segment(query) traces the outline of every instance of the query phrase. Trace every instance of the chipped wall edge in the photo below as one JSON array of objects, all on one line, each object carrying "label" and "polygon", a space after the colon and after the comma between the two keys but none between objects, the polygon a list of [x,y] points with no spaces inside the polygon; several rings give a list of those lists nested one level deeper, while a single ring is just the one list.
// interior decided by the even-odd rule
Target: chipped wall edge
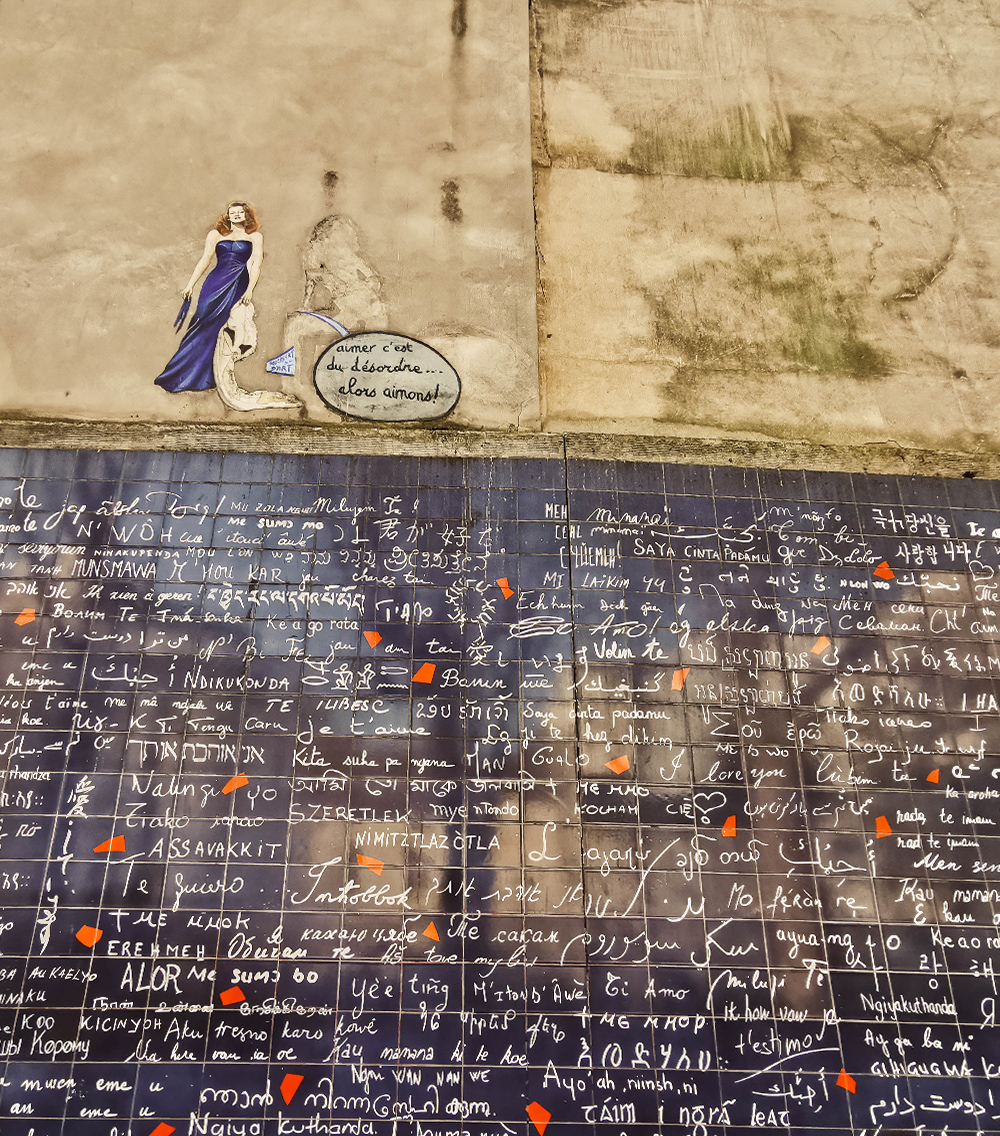
[{"label": "chipped wall edge", "polygon": [[851,446],[761,440],[673,438],[593,434],[521,434],[499,431],[400,429],[355,427],[331,429],[301,425],[261,425],[248,430],[245,426],[129,423],[43,419],[0,420],[0,447],[157,451],[211,451],[256,453],[363,454],[465,458],[510,457],[650,462],[869,473],[912,476],[1000,478],[1000,453],[969,453],[911,448],[885,443]]}]

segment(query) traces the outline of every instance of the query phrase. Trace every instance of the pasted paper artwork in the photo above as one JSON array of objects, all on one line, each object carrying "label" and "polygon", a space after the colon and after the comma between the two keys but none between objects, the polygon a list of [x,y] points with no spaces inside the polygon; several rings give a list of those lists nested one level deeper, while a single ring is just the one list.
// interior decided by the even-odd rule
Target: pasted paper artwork
[{"label": "pasted paper artwork", "polygon": [[181,329],[190,305],[193,289],[214,255],[216,262],[201,288],[195,313],[173,358],[155,382],[171,393],[216,389],[223,404],[234,410],[297,409],[303,404],[295,397],[267,390],[245,391],[236,383],[234,372],[235,363],[248,357],[256,350],[257,336],[252,299],[263,256],[263,240],[254,210],[245,202],[232,202],[207,236],[203,254],[183,292],[183,302],[174,326]]}]

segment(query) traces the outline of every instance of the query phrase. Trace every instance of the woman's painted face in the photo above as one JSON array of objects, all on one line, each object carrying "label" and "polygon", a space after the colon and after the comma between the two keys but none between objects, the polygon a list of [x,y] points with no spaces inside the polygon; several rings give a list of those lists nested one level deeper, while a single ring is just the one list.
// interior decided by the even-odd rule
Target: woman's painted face
[{"label": "woman's painted face", "polygon": [[228,217],[231,224],[241,224],[245,222],[246,218],[245,209],[239,205],[232,205],[228,211]]}]

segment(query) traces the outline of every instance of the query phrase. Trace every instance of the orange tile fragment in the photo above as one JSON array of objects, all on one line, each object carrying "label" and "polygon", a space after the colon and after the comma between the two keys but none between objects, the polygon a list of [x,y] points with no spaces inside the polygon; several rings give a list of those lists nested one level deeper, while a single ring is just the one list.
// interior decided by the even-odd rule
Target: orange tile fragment
[{"label": "orange tile fragment", "polygon": [[884,815],[876,818],[876,834],[877,838],[883,838],[892,835],[893,830],[887,818]]},{"label": "orange tile fragment", "polygon": [[382,641],[382,637],[380,633],[376,631],[365,631],[363,634],[368,643],[371,648],[375,648]]},{"label": "orange tile fragment", "polygon": [[548,1123],[550,1121],[552,1114],[540,1104],[536,1100],[527,1105],[525,1110],[537,1131],[539,1136],[543,1136]]},{"label": "orange tile fragment", "polygon": [[224,1006],[236,1004],[246,1001],[245,995],[239,986],[234,986],[218,994],[220,999]]},{"label": "orange tile fragment", "polygon": [[92,949],[103,936],[104,932],[97,928],[87,925],[83,925],[76,933],[75,937],[86,947]]},{"label": "orange tile fragment", "polygon": [[927,776],[926,780],[931,783],[938,784],[940,779],[940,769],[934,769]]},{"label": "orange tile fragment", "polygon": [[290,1104],[304,1079],[303,1075],[293,1074],[286,1074],[281,1083],[280,1088],[281,1095],[286,1105]]},{"label": "orange tile fragment", "polygon": [[169,1136],[176,1131],[176,1127],[166,1124],[165,1122],[161,1122],[148,1136]]},{"label": "orange tile fragment", "polygon": [[626,754],[605,763],[605,767],[609,769],[617,775],[621,775],[630,768],[630,760]]},{"label": "orange tile fragment", "polygon": [[24,608],[15,620],[15,625],[22,626],[28,624],[34,621],[36,617],[36,611],[32,608]]},{"label": "orange tile fragment", "polygon": [[722,828],[721,833],[722,837],[735,837],[737,834],[737,818],[735,814],[727,818]]},{"label": "orange tile fragment", "polygon": [[381,875],[384,867],[384,862],[376,858],[367,856],[358,852],[357,857],[357,861],[360,866],[365,867],[372,871],[377,875]]},{"label": "orange tile fragment", "polygon": [[677,691],[681,690],[689,673],[690,668],[679,668],[674,670],[672,678],[672,690]]},{"label": "orange tile fragment", "polygon": [[837,1080],[837,1086],[843,1088],[852,1093],[856,1093],[856,1080],[848,1074],[845,1069],[842,1068]]},{"label": "orange tile fragment", "polygon": [[895,574],[889,565],[887,561],[882,561],[873,572],[875,576],[885,580],[891,580],[895,579]]},{"label": "orange tile fragment", "polygon": [[431,921],[426,929],[422,933],[422,935],[436,942],[440,942],[440,936],[433,921]]},{"label": "orange tile fragment", "polygon": [[412,677],[412,682],[426,684],[430,684],[433,680],[436,669],[436,664],[430,663],[424,663]]},{"label": "orange tile fragment", "polygon": [[237,789],[245,786],[249,784],[249,778],[244,774],[238,774],[230,779],[222,789],[222,794],[227,795],[233,792]]},{"label": "orange tile fragment", "polygon": [[821,655],[828,649],[831,644],[831,640],[826,635],[819,637],[809,653],[816,655]]},{"label": "orange tile fragment", "polygon": [[100,844],[93,849],[95,854],[114,852],[126,852],[125,835],[117,835]]},{"label": "orange tile fragment", "polygon": [[506,577],[496,579],[496,583],[500,588],[505,599],[508,599],[514,595],[514,590],[510,587],[508,578]]}]

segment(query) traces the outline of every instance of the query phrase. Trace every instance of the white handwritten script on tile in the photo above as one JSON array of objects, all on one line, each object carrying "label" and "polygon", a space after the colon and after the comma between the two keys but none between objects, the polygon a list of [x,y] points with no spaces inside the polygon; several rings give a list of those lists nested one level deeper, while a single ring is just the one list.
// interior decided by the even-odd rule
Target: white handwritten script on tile
[{"label": "white handwritten script on tile", "polygon": [[1000,723],[1000,512],[992,484],[593,462],[17,451],[0,451],[0,893],[0,1039],[4,1060],[0,1121],[4,1136],[165,1136],[170,1133],[573,1134],[996,1132],[1000,1124],[996,967],[1000,956]]}]

